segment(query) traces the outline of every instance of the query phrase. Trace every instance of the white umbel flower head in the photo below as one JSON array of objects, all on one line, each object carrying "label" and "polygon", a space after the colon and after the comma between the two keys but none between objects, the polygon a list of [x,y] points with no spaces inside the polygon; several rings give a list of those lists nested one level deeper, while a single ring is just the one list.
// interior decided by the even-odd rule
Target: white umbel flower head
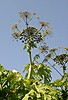
[{"label": "white umbel flower head", "polygon": [[18,71],[15,69],[12,70],[13,73],[17,73]]}]

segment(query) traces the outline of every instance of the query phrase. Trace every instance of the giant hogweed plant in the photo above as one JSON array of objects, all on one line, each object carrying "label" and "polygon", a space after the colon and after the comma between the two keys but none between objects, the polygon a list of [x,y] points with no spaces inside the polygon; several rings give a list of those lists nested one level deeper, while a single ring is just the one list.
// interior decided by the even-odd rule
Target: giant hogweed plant
[{"label": "giant hogweed plant", "polygon": [[[63,48],[63,47],[61,48],[65,50],[65,53],[59,54],[57,55],[56,51],[59,49],[56,48],[49,50],[48,46],[46,45],[45,38],[49,35],[51,34],[51,29],[48,22],[46,22],[40,21],[40,19],[38,16],[39,24],[39,28],[31,26],[30,23],[30,22],[36,14],[35,13],[25,12],[20,12],[19,15],[20,17],[24,22],[26,26],[26,28],[23,28],[22,31],[20,31],[18,26],[19,24],[12,25],[14,26],[12,28],[14,31],[12,35],[12,37],[18,41],[19,39],[23,44],[23,49],[26,49],[28,54],[29,54],[29,57],[30,63],[25,66],[24,71],[28,71],[27,72],[25,76],[25,82],[28,84],[33,84],[31,85],[27,85],[31,88],[30,92],[27,93],[23,100],[33,99],[48,100],[60,100],[60,99],[62,100],[66,98],[66,100],[68,99],[67,97],[68,95],[68,73],[66,71],[67,68],[66,65],[68,62],[68,53],[67,55],[68,48]],[[62,79],[59,79],[53,82],[52,84],[50,83],[51,79],[51,70],[49,66],[50,66],[55,69],[58,74],[60,74],[61,78]],[[33,59],[32,55],[32,51],[34,48],[39,49],[40,53],[36,54]],[[41,54],[44,54],[45,56],[41,63],[38,62],[37,59],[40,58]],[[58,64],[63,70],[63,76],[61,73],[58,69],[58,68],[54,67]],[[49,60],[51,60],[49,59],[53,60],[54,64],[51,64]],[[54,87],[57,89],[55,90],[51,90],[55,88],[52,88]],[[50,84],[52,87],[49,87]],[[46,63],[47,61],[48,65]],[[60,87],[61,89],[58,88]],[[41,88],[40,86],[41,84]],[[39,83],[40,82],[42,83]]]},{"label": "giant hogweed plant", "polygon": [[[22,20],[25,24],[25,28],[21,29],[21,27],[19,27],[20,22],[21,23],[20,19],[18,23],[12,26],[13,31],[12,36],[14,41],[14,38],[17,42],[19,40],[21,41],[23,45],[23,49],[25,49],[29,55],[29,59],[30,63],[25,66],[24,71],[25,72],[26,70],[26,74],[24,78],[22,76],[18,71],[14,69],[13,71],[6,70],[1,64],[0,67],[0,100],[68,100],[68,75],[67,71],[68,55],[68,48],[64,48],[64,47],[59,48],[49,49],[45,41],[45,38],[49,35],[51,34],[51,29],[49,23],[47,22],[40,21],[39,16],[38,18],[39,24],[40,26],[38,28],[31,25],[30,26],[30,21],[32,21],[33,17],[37,15],[35,13],[25,12],[20,12],[19,15]],[[51,76],[51,70],[50,66],[51,67],[55,69],[57,73],[55,74],[59,74],[61,76],[60,80],[59,78],[53,82],[51,82],[52,77]],[[39,49],[39,53],[37,54],[33,57],[32,54],[32,50],[35,49]],[[58,54],[59,49],[63,48],[64,52],[60,54],[60,53]],[[63,70],[63,73],[61,73],[58,69],[59,65]],[[42,54],[44,55],[40,63],[39,64],[38,58],[39,60]]]},{"label": "giant hogweed plant", "polygon": [[[50,50],[49,51],[47,55],[46,55],[43,61],[43,63],[46,63],[47,62],[51,67],[55,69],[58,74],[60,74],[61,78],[59,80],[59,78],[52,83],[52,84],[56,89],[60,88],[61,90],[62,95],[63,99],[61,100],[68,100],[68,71],[67,73],[68,69],[67,66],[68,68],[68,48],[66,48],[62,46],[58,48],[54,48]],[[59,51],[59,49],[63,51],[64,52],[60,54],[59,55],[57,51]],[[59,65],[60,67],[63,71],[62,74],[61,71],[58,70],[58,69]],[[52,60],[52,64],[51,65],[50,60]]]},{"label": "giant hogweed plant", "polygon": [[33,59],[32,56],[32,49],[36,48],[37,50],[39,45],[40,46],[44,45],[44,46],[47,51],[48,47],[46,46],[45,39],[46,36],[51,34],[51,29],[48,22],[46,22],[40,21],[39,16],[38,18],[39,24],[39,28],[34,27],[30,25],[30,21],[32,20],[35,15],[36,17],[36,14],[35,13],[25,12],[20,12],[19,14],[21,19],[23,20],[26,26],[27,27],[20,30],[18,26],[20,25],[18,24],[16,24],[12,26],[13,31],[14,31],[12,35],[12,37],[18,41],[19,39],[23,44],[23,48],[27,50],[27,52],[29,55],[29,57],[30,63],[26,65],[25,69],[23,70],[25,71],[27,70],[28,71],[26,75],[27,79],[37,79],[42,81],[43,79],[45,83],[45,77],[47,77],[48,74],[48,79],[46,79],[46,81],[49,81],[51,69],[50,71],[49,66],[39,63],[35,61],[37,57],[38,59],[39,55],[40,54],[36,54],[36,55]]}]

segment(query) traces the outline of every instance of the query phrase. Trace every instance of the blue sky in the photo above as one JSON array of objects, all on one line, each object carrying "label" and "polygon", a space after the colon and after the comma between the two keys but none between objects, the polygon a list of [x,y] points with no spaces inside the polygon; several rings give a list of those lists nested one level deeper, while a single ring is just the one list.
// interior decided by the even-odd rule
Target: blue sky
[{"label": "blue sky", "polygon": [[[26,11],[38,13],[36,14],[39,15],[41,19],[41,20],[46,21],[48,21],[53,28],[53,33],[52,37],[50,37],[46,40],[48,44],[50,47],[50,48],[62,46],[68,47],[68,0],[0,0],[0,64],[1,64],[7,69],[13,70],[12,69],[14,68],[18,70],[18,71],[22,73],[25,63],[26,65],[29,61],[28,60],[28,56],[24,50],[23,52],[23,48],[21,43],[19,41],[18,43],[12,40],[11,37],[12,29],[11,31],[11,26],[16,23],[19,19],[19,15],[18,13],[22,11]],[[54,71],[54,78],[57,77]],[[35,24],[35,23],[36,22],[32,23]]]}]

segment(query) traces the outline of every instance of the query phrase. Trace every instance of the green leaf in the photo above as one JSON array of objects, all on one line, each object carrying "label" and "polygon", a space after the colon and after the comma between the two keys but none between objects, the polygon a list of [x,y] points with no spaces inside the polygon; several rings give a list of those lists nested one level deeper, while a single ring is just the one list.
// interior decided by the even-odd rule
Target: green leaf
[{"label": "green leaf", "polygon": [[34,89],[30,90],[30,92],[26,94],[22,100],[30,100],[27,98],[32,97],[33,97],[35,91],[33,90]]},{"label": "green leaf", "polygon": [[26,49],[27,47],[27,43],[24,43],[24,45],[23,49]]},{"label": "green leaf", "polygon": [[63,86],[66,81],[67,77],[63,76],[65,77],[60,78],[62,79],[57,79],[56,82],[55,80],[53,84],[58,87],[62,86],[62,84]]},{"label": "green leaf", "polygon": [[26,64],[26,65],[23,72],[27,71],[29,69],[30,65],[31,64]]},{"label": "green leaf", "polygon": [[34,61],[32,62],[36,61],[36,59],[40,58],[40,55],[38,54],[37,53],[34,57]]},{"label": "green leaf", "polygon": [[0,63],[0,71],[4,70],[4,68]]}]

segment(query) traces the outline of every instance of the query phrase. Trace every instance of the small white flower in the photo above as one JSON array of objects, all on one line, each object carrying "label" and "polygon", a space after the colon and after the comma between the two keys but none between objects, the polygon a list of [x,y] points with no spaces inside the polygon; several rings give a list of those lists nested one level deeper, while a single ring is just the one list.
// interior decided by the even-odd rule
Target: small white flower
[{"label": "small white flower", "polygon": [[46,27],[47,25],[47,28],[49,24],[50,23],[46,22],[41,21],[40,24],[42,26]]},{"label": "small white flower", "polygon": [[15,69],[12,70],[13,73],[17,73],[18,71]]}]

